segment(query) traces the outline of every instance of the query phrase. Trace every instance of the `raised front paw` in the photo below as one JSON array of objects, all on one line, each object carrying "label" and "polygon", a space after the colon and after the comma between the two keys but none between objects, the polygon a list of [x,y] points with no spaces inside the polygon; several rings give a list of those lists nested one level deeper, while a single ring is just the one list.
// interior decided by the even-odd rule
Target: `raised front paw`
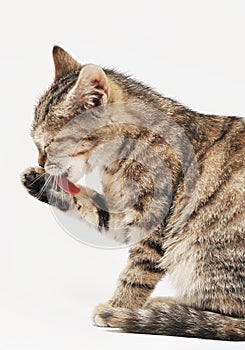
[{"label": "raised front paw", "polygon": [[72,196],[64,192],[60,188],[57,184],[54,177],[46,173],[45,173],[44,169],[37,167],[30,167],[24,171],[21,175],[21,180],[26,189],[28,190],[29,194],[41,201],[49,204],[58,208],[63,211],[66,211],[72,208]]},{"label": "raised front paw", "polygon": [[47,194],[45,190],[45,181],[46,181],[45,177],[45,173],[44,169],[37,167],[28,167],[21,175],[21,181],[25,188],[28,190],[29,194],[37,198],[41,201],[48,203],[48,198]]}]

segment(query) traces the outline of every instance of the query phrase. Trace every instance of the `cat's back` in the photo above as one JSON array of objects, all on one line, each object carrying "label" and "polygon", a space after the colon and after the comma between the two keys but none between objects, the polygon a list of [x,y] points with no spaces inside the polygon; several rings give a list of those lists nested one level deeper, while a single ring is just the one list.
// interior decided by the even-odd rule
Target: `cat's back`
[{"label": "cat's back", "polygon": [[236,157],[240,156],[240,155],[244,157],[240,160],[243,160],[243,165],[245,165],[244,159],[245,153],[245,118],[238,118],[234,121],[234,125],[231,134],[231,153]]},{"label": "cat's back", "polygon": [[[207,200],[211,195],[213,199],[221,192],[222,194],[225,188],[231,190],[237,188],[242,192],[245,193],[245,138],[245,119],[233,117],[221,117],[223,118],[214,117],[212,122],[207,125],[207,138],[210,140],[206,150],[203,152],[198,160],[199,166],[199,179],[200,189],[199,194],[203,199]],[[214,125],[215,123],[219,123],[218,132],[217,130],[213,131]]]}]

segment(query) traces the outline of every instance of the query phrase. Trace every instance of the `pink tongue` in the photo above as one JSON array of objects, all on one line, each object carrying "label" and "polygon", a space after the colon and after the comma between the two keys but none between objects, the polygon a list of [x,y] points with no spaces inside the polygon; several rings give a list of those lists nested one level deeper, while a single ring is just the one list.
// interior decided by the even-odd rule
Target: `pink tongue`
[{"label": "pink tongue", "polygon": [[64,176],[60,176],[56,178],[56,183],[57,181],[58,186],[66,192],[72,194],[76,194],[80,192],[80,188],[77,187]]}]

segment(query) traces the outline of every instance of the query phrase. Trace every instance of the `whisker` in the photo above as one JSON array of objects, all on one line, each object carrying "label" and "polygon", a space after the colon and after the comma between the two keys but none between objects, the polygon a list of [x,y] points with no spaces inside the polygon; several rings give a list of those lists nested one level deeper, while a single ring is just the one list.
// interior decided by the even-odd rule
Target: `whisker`
[{"label": "whisker", "polygon": [[[62,204],[64,203],[64,192],[62,188],[61,190]],[[62,178],[60,174],[59,177],[60,183],[62,180]]]},{"label": "whisker", "polygon": [[47,179],[39,192],[38,197],[36,198],[40,199],[45,190],[45,189],[47,185]]},{"label": "whisker", "polygon": [[[54,186],[55,184],[54,188],[54,192],[57,192],[58,188],[57,180],[57,176],[55,176]],[[57,197],[53,197],[55,198],[55,206],[57,203]]]},{"label": "whisker", "polygon": [[51,193],[49,201],[50,205],[52,205],[53,201],[55,186],[56,180],[55,182],[55,177],[52,177],[51,189]]},{"label": "whisker", "polygon": [[51,180],[52,176],[50,174],[48,178],[49,179],[47,179],[41,189],[37,198],[40,199],[42,195],[46,189],[48,185]]},{"label": "whisker", "polygon": [[36,180],[34,180],[30,183],[30,187],[32,185],[42,177],[46,174],[45,172],[41,174],[34,179]]}]

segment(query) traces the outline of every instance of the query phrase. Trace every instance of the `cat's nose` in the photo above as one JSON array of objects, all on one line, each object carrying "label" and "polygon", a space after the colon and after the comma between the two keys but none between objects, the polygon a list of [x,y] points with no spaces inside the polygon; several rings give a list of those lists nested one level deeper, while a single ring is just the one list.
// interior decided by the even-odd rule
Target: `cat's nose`
[{"label": "cat's nose", "polygon": [[38,163],[40,167],[44,168],[47,157],[46,154],[39,153],[38,159]]}]

